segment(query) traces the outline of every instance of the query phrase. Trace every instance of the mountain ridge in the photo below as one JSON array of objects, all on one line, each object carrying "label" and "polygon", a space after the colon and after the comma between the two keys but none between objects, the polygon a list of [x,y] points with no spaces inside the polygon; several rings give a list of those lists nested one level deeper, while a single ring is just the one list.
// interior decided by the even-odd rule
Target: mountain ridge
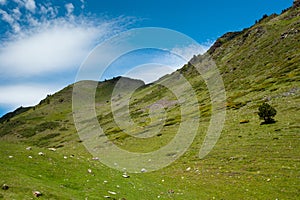
[{"label": "mountain ridge", "polygon": [[[222,45],[230,41],[239,36],[243,35],[244,38],[247,38],[249,30],[250,30],[255,27],[258,27],[257,31],[260,32],[260,24],[264,21],[268,21],[277,17],[280,16],[280,15],[274,13],[269,16],[265,15],[258,21],[252,26],[248,28],[246,28],[241,31],[228,32],[224,34],[214,42],[212,46],[208,49],[206,53],[212,55],[216,52],[215,51],[222,47]],[[293,6],[282,11],[281,15],[283,14],[288,11],[290,12],[294,10],[297,14],[292,16],[295,17],[300,16],[300,14],[295,10],[300,7],[300,0],[294,0],[293,5]],[[22,108],[27,108],[22,106],[11,112],[5,114],[0,118],[0,122],[7,120],[10,116],[15,116],[15,115],[20,112],[17,111],[22,110]],[[202,55],[198,55],[193,58],[188,62],[190,63],[194,63],[198,56],[200,59]],[[102,82],[104,82],[112,80],[113,81],[121,77],[114,77],[110,79]],[[285,38],[287,33],[282,33],[280,37],[284,39]],[[28,108],[31,108],[35,106],[33,106],[29,106]],[[125,78],[129,78],[127,77],[122,77]],[[298,31],[295,33],[299,33]],[[181,69],[177,70],[180,71]],[[72,85],[75,84],[74,82]],[[101,82],[102,81],[98,82],[101,83]],[[184,65],[183,68],[185,67]]]}]

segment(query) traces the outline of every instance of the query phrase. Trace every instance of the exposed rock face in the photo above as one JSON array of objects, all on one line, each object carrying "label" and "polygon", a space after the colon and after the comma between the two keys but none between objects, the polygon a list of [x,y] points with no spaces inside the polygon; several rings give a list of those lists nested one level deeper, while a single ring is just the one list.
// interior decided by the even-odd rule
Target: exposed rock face
[{"label": "exposed rock face", "polygon": [[300,0],[294,0],[293,5],[294,8],[300,7]]},{"label": "exposed rock face", "polygon": [[214,53],[215,50],[223,45],[224,43],[229,41],[233,39],[237,36],[241,34],[243,32],[238,31],[236,32],[229,32],[225,34],[216,41],[210,49],[209,52],[210,54]]}]

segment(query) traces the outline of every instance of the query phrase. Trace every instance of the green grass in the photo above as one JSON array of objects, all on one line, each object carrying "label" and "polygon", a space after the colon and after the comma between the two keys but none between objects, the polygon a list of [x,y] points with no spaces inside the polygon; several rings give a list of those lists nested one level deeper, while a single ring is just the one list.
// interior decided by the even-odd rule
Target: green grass
[{"label": "green grass", "polygon": [[[111,191],[117,192],[116,199],[122,198],[131,199],[157,199],[157,195],[164,199],[285,199],[295,199],[299,194],[299,149],[300,143],[297,123],[300,119],[298,113],[289,111],[298,108],[300,101],[299,97],[288,97],[274,100],[270,103],[278,109],[278,114],[275,118],[277,122],[271,125],[261,125],[256,113],[257,108],[244,107],[237,110],[228,110],[226,124],[221,137],[213,150],[205,159],[201,160],[197,157],[207,123],[203,123],[198,135],[190,149],[178,160],[170,166],[155,172],[143,174],[129,174],[130,178],[126,179],[122,177],[122,173],[104,166],[98,161],[92,161],[91,156],[84,148],[81,143],[74,142],[67,147],[59,148],[56,152],[52,152],[45,148],[34,147],[31,151],[26,150],[27,145],[14,142],[1,141],[0,170],[1,183],[5,183],[12,187],[8,190],[0,192],[4,199],[24,199],[32,197],[31,191],[36,190],[40,191],[45,195],[40,199],[83,199],[87,197],[91,199],[101,199]],[[247,119],[251,122],[245,124],[239,124],[240,119]],[[142,147],[135,148],[128,144],[127,149],[133,151]],[[45,152],[44,156],[37,155],[40,151]],[[291,101],[288,107],[282,102]],[[89,174],[87,169],[92,169],[93,173]],[[107,185],[102,181],[108,181]],[[288,114],[290,118],[284,117]],[[9,158],[10,154],[14,158]],[[27,157],[32,155],[32,159]],[[64,156],[69,157],[64,160]],[[190,171],[185,170],[190,167]]]}]

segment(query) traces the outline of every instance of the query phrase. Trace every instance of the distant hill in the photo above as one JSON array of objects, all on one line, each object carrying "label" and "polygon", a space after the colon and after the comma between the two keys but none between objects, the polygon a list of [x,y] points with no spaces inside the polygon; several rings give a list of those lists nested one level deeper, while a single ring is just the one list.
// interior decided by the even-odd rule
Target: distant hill
[{"label": "distant hill", "polygon": [[0,123],[2,123],[6,121],[9,121],[9,119],[15,116],[27,111],[33,107],[20,107],[15,110],[15,111],[7,113],[8,114],[3,115],[0,119]]}]

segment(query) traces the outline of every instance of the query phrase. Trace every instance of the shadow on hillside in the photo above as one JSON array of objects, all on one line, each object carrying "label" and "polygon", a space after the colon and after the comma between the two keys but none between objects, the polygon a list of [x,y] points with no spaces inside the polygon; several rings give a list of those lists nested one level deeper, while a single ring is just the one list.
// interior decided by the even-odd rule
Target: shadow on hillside
[{"label": "shadow on hillside", "polygon": [[277,121],[273,119],[269,121],[264,121],[259,124],[262,125],[273,124],[277,122]]}]

